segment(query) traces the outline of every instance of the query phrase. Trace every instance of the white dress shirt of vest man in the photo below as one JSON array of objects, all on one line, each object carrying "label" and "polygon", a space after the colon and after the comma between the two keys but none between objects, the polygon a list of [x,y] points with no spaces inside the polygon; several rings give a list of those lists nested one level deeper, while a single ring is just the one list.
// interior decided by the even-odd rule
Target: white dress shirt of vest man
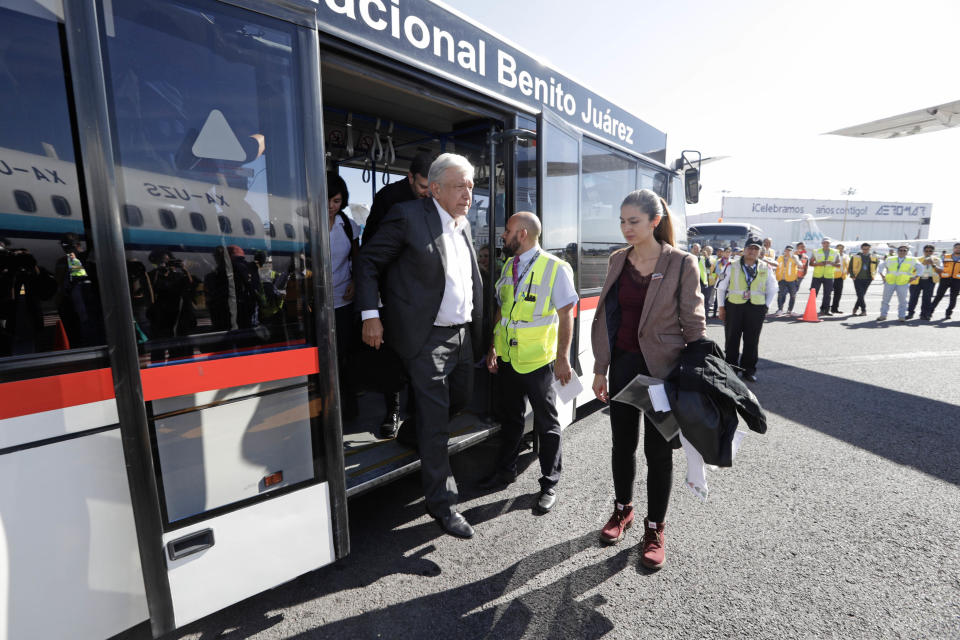
[{"label": "white dress shirt of vest man", "polygon": [[502,236],[504,255],[508,257],[496,286],[498,306],[494,316],[494,337],[487,354],[486,364],[494,379],[498,418],[501,424],[499,453],[494,473],[481,481],[480,488],[493,489],[515,481],[525,419],[526,401],[530,402],[534,416],[534,429],[539,438],[540,488],[536,509],[540,513],[548,513],[556,502],[561,469],[561,429],[556,402],[555,380],[567,385],[572,375],[569,357],[572,339],[575,305],[578,299],[570,265],[539,247],[541,226],[537,216],[529,212],[519,212],[509,218]]},{"label": "white dress shirt of vest man", "polygon": [[[358,307],[361,311],[363,342],[377,350],[387,341],[404,362],[417,407],[417,439],[427,511],[447,534],[465,538],[473,537],[473,529],[457,510],[458,492],[449,461],[449,418],[466,407],[472,392],[474,364],[482,357],[482,283],[466,215],[473,203],[474,170],[467,157],[449,153],[439,155],[427,172],[431,197],[396,204],[384,218],[375,235],[361,247],[355,274]],[[378,301],[382,295],[385,323],[379,320]]]},{"label": "white dress shirt of vest man", "polygon": [[830,308],[832,295],[834,287],[834,280],[841,266],[839,252],[831,247],[831,238],[823,238],[821,242],[821,248],[813,250],[809,264],[813,267],[811,287],[821,296],[820,309],[820,315],[833,315]]}]

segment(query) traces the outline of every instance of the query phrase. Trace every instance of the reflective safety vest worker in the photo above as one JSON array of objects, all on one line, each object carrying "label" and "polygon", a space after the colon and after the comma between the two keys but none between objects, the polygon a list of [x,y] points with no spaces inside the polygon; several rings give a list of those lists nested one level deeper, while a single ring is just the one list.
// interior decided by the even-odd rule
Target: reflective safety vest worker
[{"label": "reflective safety vest worker", "polygon": [[960,279],[960,257],[953,254],[950,254],[943,259],[943,269],[940,275],[941,278],[951,278]]},{"label": "reflective safety vest worker", "polygon": [[706,259],[707,281],[708,286],[715,286],[719,278],[718,267],[719,259],[715,256],[710,256]]},{"label": "reflective safety vest worker", "polygon": [[[859,274],[861,270],[863,257],[862,253],[857,253],[851,257],[849,265],[849,272],[852,277],[856,278]],[[876,257],[871,255],[868,259],[870,266],[869,265],[871,279],[876,276],[877,264],[878,262]]]},{"label": "reflective safety vest worker", "polygon": [[[819,263],[831,263],[836,260],[839,254],[835,249],[829,249],[829,252],[824,252],[823,247],[814,250],[814,259]],[[819,264],[814,267],[813,278],[820,278],[833,279],[835,276],[835,267],[831,264],[829,265]]]},{"label": "reflective safety vest worker", "polygon": [[528,373],[554,361],[557,355],[557,346],[559,318],[551,299],[553,286],[560,268],[569,268],[567,263],[541,249],[530,268],[520,270],[522,281],[518,283],[516,296],[513,283],[513,260],[507,260],[496,286],[501,303],[501,319],[494,329],[494,346],[499,357],[510,364],[517,373]]},{"label": "reflective safety vest worker", "polygon": [[[776,272],[775,273],[777,281],[793,282],[797,279],[798,271],[798,263],[796,258],[792,256],[787,260],[785,256],[782,255],[776,258],[777,264]],[[786,259],[786,266],[784,266],[784,262]]]},{"label": "reflective safety vest worker", "polygon": [[706,285],[708,284],[708,282],[705,256],[701,254],[698,258],[698,264],[701,284]]},{"label": "reflective safety vest worker", "polygon": [[731,263],[729,280],[726,299],[728,303],[741,304],[748,302],[755,305],[762,306],[766,304],[766,285],[768,274],[767,264],[761,261],[757,262],[757,274],[751,283],[749,289],[747,288],[746,275],[739,258]]},{"label": "reflective safety vest worker", "polygon": [[914,275],[916,262],[916,258],[910,257],[904,258],[902,264],[898,266],[899,258],[895,256],[891,256],[886,259],[886,266],[885,283],[893,285],[904,285],[909,284]]}]

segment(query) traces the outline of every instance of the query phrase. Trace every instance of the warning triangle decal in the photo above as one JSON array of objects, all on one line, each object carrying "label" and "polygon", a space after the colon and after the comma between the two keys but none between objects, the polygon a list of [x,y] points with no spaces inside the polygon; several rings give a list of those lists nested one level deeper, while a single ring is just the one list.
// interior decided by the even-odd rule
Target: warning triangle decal
[{"label": "warning triangle decal", "polygon": [[210,113],[192,147],[192,152],[196,157],[209,159],[242,162],[246,159],[247,154],[220,110],[214,108]]}]

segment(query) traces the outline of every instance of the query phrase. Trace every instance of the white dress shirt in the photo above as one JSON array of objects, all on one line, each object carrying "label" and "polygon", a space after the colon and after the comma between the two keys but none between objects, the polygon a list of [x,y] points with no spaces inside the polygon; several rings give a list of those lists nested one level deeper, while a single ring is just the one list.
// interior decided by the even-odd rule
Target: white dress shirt
[{"label": "white dress shirt", "polygon": [[434,325],[445,326],[463,324],[471,321],[473,308],[473,274],[470,250],[464,231],[467,221],[465,215],[455,219],[441,207],[439,203],[434,199],[440,218],[443,232],[439,239],[442,244],[447,259],[444,291],[440,307]]}]

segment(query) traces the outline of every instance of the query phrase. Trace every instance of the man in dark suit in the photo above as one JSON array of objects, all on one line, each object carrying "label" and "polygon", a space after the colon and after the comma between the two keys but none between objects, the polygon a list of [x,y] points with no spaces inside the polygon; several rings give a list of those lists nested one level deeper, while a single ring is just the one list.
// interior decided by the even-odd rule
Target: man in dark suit
[{"label": "man in dark suit", "polygon": [[[419,153],[412,161],[406,178],[385,186],[376,193],[362,233],[362,243],[367,243],[373,238],[383,219],[396,204],[430,197],[428,174],[433,158],[431,154]],[[385,404],[385,413],[381,425],[379,434],[381,438],[392,438],[397,435],[400,423],[400,395],[406,383],[400,369],[399,359],[389,347],[381,354],[378,364],[382,373]],[[413,401],[408,398],[407,411],[409,421],[413,418],[415,409]]]},{"label": "man in dark suit", "polygon": [[[442,154],[430,167],[428,177],[431,197],[397,204],[383,220],[375,235],[363,245],[355,266],[356,298],[363,321],[363,341],[377,350],[385,343],[391,346],[404,362],[417,405],[417,436],[422,465],[421,471],[427,510],[448,534],[466,538],[472,537],[473,529],[457,511],[458,493],[448,459],[449,418],[467,405],[473,385],[473,364],[482,356],[482,284],[466,215],[472,203],[473,167],[465,157],[454,154]],[[384,323],[379,320],[378,298],[383,297]]]}]

